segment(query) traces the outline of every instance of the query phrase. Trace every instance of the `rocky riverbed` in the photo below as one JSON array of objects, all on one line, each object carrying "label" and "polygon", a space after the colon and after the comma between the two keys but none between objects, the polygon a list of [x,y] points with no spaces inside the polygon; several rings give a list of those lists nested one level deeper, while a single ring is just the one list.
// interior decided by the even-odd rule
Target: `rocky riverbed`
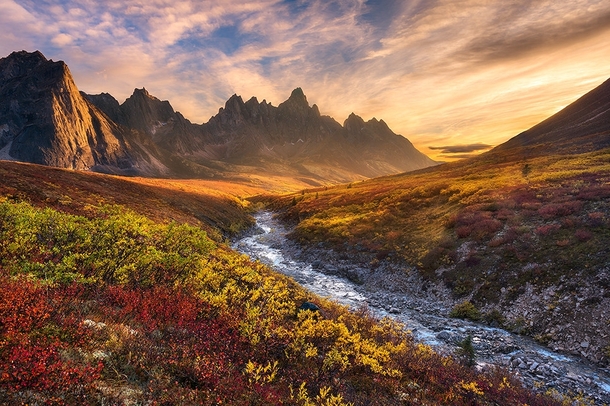
[{"label": "rocky riverbed", "polygon": [[454,353],[469,336],[475,351],[476,368],[496,365],[508,368],[521,378],[526,385],[541,391],[552,391],[559,394],[584,395],[589,402],[600,405],[610,403],[610,371],[584,362],[580,358],[552,351],[527,338],[496,328],[447,317],[453,304],[448,291],[443,286],[424,283],[414,269],[409,269],[386,260],[379,260],[366,254],[349,256],[326,249],[322,246],[302,247],[285,238],[288,231],[270,212],[262,211],[256,214],[257,226],[248,234],[235,241],[233,245],[235,249],[263,262],[289,276],[314,293],[354,308],[365,306],[377,317],[391,317],[404,323],[417,340],[432,346],[439,352]]}]

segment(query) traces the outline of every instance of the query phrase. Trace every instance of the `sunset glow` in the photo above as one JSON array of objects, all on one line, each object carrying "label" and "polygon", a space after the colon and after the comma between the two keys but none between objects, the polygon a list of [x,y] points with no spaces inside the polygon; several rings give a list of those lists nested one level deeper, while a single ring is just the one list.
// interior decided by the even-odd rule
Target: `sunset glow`
[{"label": "sunset glow", "polygon": [[438,160],[450,160],[483,152],[548,117],[610,77],[610,3],[604,0],[542,1],[460,0],[419,1],[379,0],[302,1],[298,0],[210,0],[202,1],[136,0],[95,2],[90,0],[0,0],[0,57],[17,50],[40,51],[48,58],[67,62],[81,91],[89,93],[109,92],[121,102],[136,88],[145,87],[151,94],[168,101],[193,122],[206,122],[233,93],[278,104],[288,98],[292,89],[302,86],[310,104],[317,104],[322,112],[342,123],[352,111],[366,119],[383,119],[393,131],[409,138],[419,150]]}]

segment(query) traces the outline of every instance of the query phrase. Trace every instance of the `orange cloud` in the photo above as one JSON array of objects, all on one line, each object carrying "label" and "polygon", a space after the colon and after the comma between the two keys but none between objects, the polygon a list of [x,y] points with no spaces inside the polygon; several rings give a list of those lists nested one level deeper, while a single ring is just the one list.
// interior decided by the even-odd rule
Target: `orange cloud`
[{"label": "orange cloud", "polygon": [[232,93],[266,99],[276,105],[286,99],[294,87],[303,87],[311,104],[316,103],[323,113],[342,121],[353,111],[367,119],[383,119],[396,132],[409,138],[419,149],[441,160],[440,151],[428,148],[440,145],[498,144],[551,115],[610,76],[610,3],[602,0],[577,0],[569,2],[516,0],[508,2],[499,0],[379,1],[344,0],[314,1],[297,3],[278,0],[155,0],[144,2],[137,0],[93,2],[86,0],[50,0],[43,2],[19,2],[7,0],[0,3],[0,56],[19,49],[40,50],[49,58],[66,60],[81,89],[89,93],[109,92],[121,101],[142,86],[161,99],[166,99],[193,122],[206,122]]}]

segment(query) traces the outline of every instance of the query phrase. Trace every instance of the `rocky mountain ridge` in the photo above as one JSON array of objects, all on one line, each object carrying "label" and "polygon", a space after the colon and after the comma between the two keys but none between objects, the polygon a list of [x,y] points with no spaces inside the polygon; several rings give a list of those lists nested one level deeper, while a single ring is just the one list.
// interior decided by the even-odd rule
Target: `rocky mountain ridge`
[{"label": "rocky mountain ridge", "polygon": [[139,134],[116,124],[89,102],[79,93],[66,63],[49,61],[40,53],[17,52],[0,60],[0,148],[10,157],[16,160],[72,169],[125,174],[147,173],[160,176],[166,169],[155,163],[155,146]]},{"label": "rocky mountain ridge", "polygon": [[315,178],[337,181],[347,181],[357,178],[372,177],[418,169],[436,164],[433,160],[416,150],[407,139],[392,132],[385,122],[373,119],[368,122],[352,113],[343,126],[329,116],[321,115],[317,105],[310,106],[301,88],[296,88],[286,101],[276,107],[264,100],[260,103],[255,96],[244,102],[241,96],[234,94],[206,124],[193,124],[173,108],[168,101],[161,101],[143,89],[138,89],[121,105],[109,94],[85,95],[89,100],[120,124],[146,133],[159,146],[200,165],[210,167],[212,162],[241,166],[245,165],[261,168],[282,168],[289,167],[298,174]]},{"label": "rocky mountain ridge", "polygon": [[237,94],[230,97],[223,108],[205,124],[193,124],[167,102],[157,99],[144,88],[134,90],[133,94],[121,104],[108,93],[91,95],[79,92],[66,63],[49,61],[39,52],[19,51],[0,59],[0,154],[2,158],[79,170],[89,170],[129,175],[183,177],[229,177],[244,173],[288,174],[308,179],[313,184],[349,181],[418,169],[437,164],[420,152],[404,137],[394,134],[384,122],[374,119],[366,122],[352,113],[343,126],[330,117],[322,115],[316,105],[310,106],[301,88],[295,89],[287,100],[276,107],[253,97],[246,102]]}]

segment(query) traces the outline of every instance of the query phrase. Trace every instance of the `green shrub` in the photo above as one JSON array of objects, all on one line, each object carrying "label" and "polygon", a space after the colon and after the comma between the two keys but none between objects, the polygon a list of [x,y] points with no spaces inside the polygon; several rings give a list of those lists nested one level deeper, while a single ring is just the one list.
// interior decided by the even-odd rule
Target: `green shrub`
[{"label": "green shrub", "polygon": [[475,362],[475,358],[476,354],[472,342],[472,337],[473,336],[469,335],[457,343],[458,347],[457,355],[459,356],[464,364],[468,366],[474,366]]},{"label": "green shrub", "polygon": [[481,315],[479,311],[472,303],[468,301],[463,302],[455,305],[450,312],[449,316],[453,318],[467,319],[477,321],[481,319]]}]

